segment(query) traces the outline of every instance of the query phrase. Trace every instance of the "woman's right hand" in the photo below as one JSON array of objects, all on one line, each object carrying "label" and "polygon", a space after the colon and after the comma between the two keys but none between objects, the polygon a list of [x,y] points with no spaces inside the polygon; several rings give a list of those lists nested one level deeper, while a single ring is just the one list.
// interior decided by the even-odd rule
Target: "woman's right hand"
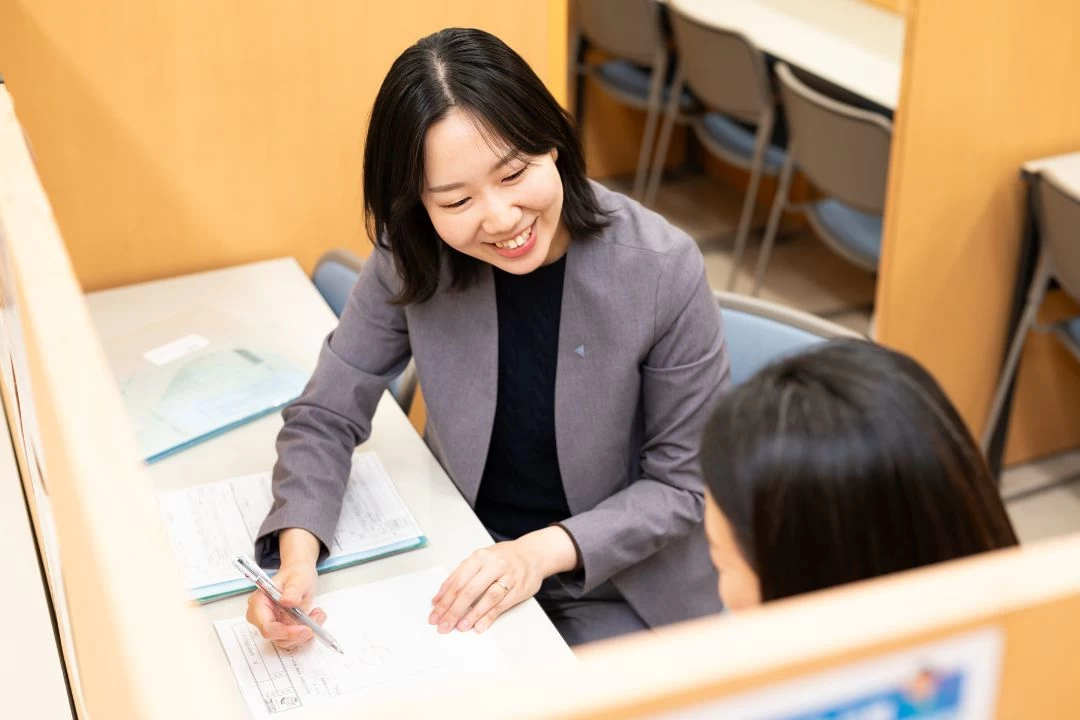
[{"label": "woman's right hand", "polygon": [[[279,542],[282,565],[273,578],[274,583],[282,592],[281,604],[286,607],[298,607],[309,613],[310,617],[321,625],[326,619],[326,613],[320,608],[311,609],[317,581],[316,564],[319,552],[319,541],[308,531],[298,528],[288,528],[279,533]],[[249,596],[246,620],[257,628],[262,636],[281,648],[288,649],[296,647],[312,639],[313,633],[308,627],[299,623],[275,605],[262,591],[256,590]]]}]

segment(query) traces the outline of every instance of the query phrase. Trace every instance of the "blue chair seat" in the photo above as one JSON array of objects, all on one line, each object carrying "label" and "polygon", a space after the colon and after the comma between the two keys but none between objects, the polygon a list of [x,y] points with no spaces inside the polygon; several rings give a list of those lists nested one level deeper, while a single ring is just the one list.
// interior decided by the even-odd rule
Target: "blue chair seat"
[{"label": "blue chair seat", "polygon": [[877,267],[880,258],[883,223],[882,216],[863,212],[834,199],[828,199],[811,204],[807,210],[820,226],[822,230],[856,257],[862,258],[867,264]]},{"label": "blue chair seat", "polygon": [[[648,103],[650,80],[650,71],[625,60],[612,60],[601,64],[596,69],[597,79],[613,91],[638,101],[642,107],[646,107]],[[699,111],[700,107],[692,94],[684,90],[680,99],[680,113],[691,114]],[[662,108],[666,108],[670,95],[670,85],[665,85],[662,91]]]},{"label": "blue chair seat", "polygon": [[[744,158],[748,165],[752,162],[755,145],[755,133],[749,130],[725,115],[713,112],[704,113],[701,121],[703,128],[710,138],[729,153],[738,157]],[[786,160],[786,151],[781,147],[770,145],[765,152],[763,171],[769,175],[777,175]]]}]

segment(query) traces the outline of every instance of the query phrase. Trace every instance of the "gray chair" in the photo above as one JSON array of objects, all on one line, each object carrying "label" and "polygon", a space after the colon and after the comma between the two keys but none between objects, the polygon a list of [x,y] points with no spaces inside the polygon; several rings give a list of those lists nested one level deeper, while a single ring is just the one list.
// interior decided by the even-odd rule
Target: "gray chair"
[{"label": "gray chair", "polygon": [[[333,249],[326,252],[318,261],[312,275],[312,280],[317,289],[335,314],[340,317],[350,293],[358,278],[364,261],[356,254],[344,249]],[[389,390],[403,411],[408,413],[413,401],[418,383],[414,361],[410,360],[405,369],[390,383]]]},{"label": "gray chair", "polygon": [[[646,111],[646,122],[640,148],[633,189],[634,196],[641,198],[644,192],[659,117],[670,92],[665,84],[668,67],[668,51],[660,20],[660,11],[655,0],[576,0],[574,33],[571,39],[571,87],[575,88],[574,109],[579,127],[584,117],[583,96],[584,76],[591,75],[605,92],[626,105]],[[586,44],[604,51],[612,59],[593,65],[585,63],[583,57]],[[681,92],[678,97],[684,109],[689,110],[695,106],[692,97]]]},{"label": "gray chair", "polygon": [[1035,217],[1039,228],[1040,246],[1034,274],[1023,310],[1007,353],[991,405],[982,440],[983,451],[989,453],[1000,417],[1029,331],[1034,330],[1053,333],[1069,352],[1080,361],[1080,318],[1071,318],[1048,326],[1037,324],[1037,315],[1051,282],[1055,280],[1073,300],[1080,302],[1080,195],[1055,177],[1052,171],[1044,171],[1038,176],[1035,192]]},{"label": "gray chair", "polygon": [[[750,176],[736,233],[731,274],[728,283],[728,290],[733,289],[737,270],[746,246],[757,194],[762,174],[773,176],[779,173],[785,161],[784,149],[769,144],[776,118],[776,103],[764,55],[743,35],[734,31],[703,24],[683,14],[677,3],[671,2],[669,8],[673,33],[679,56],[679,61],[658,142],[645,199],[646,206],[655,202],[677,108],[675,100],[686,85],[707,110],[693,119],[692,127],[704,147],[728,163],[748,171]],[[749,131],[740,122],[756,126],[756,132]]]},{"label": "gray chair", "polygon": [[810,314],[744,295],[716,291],[715,295],[721,311],[728,351],[731,363],[733,384],[740,384],[766,365],[819,343],[834,338],[865,338],[852,330]]},{"label": "gray chair", "polygon": [[757,264],[751,294],[757,294],[761,287],[783,210],[797,208],[787,202],[791,180],[796,167],[825,198],[801,206],[815,232],[834,252],[860,268],[876,273],[880,257],[882,226],[892,129],[891,121],[880,114],[855,107],[828,96],[803,81],[785,63],[778,63],[775,68],[789,129],[787,154]]}]

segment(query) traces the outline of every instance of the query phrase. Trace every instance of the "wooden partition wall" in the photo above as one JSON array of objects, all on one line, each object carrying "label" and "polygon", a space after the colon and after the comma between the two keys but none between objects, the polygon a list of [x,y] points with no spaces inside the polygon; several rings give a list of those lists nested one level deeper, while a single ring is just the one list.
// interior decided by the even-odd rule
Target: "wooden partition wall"
[{"label": "wooden partition wall", "polygon": [[0,6],[0,68],[34,146],[38,165],[83,288],[87,291],[279,256],[295,256],[309,272],[322,251],[341,245],[366,255],[370,247],[361,220],[361,157],[368,113],[386,70],[402,49],[429,32],[451,25],[480,27],[501,36],[561,93],[566,65],[566,0],[524,3],[489,0],[441,0],[280,2],[172,0],[145,3],[117,0],[78,4],[64,0],[9,0]]},{"label": "wooden partition wall", "polygon": [[[71,674],[75,708],[81,718],[181,720],[236,717],[242,712],[229,679],[211,675],[200,658],[217,651],[196,628],[199,621],[187,600],[145,476],[131,426],[34,168],[6,91],[0,85],[0,263],[4,263],[4,347],[11,353],[0,360],[26,368],[15,389],[4,382],[4,405],[14,430],[18,460],[51,588],[67,672]],[[8,622],[18,622],[18,615],[9,613]]]},{"label": "wooden partition wall", "polygon": [[[1080,5],[1070,0],[1049,0],[1036,6],[1022,0],[997,0],[989,5],[978,0],[910,0],[901,106],[895,123],[882,264],[877,297],[878,339],[915,356],[939,379],[976,435],[980,434],[1002,363],[1025,212],[1025,192],[1019,169],[1028,160],[1080,149],[1080,93],[1073,91],[1080,62]],[[1005,462],[1020,461],[1080,444],[1080,366],[1050,337],[1031,334],[1020,368]],[[1080,311],[1059,297],[1048,302],[1046,312]]]}]

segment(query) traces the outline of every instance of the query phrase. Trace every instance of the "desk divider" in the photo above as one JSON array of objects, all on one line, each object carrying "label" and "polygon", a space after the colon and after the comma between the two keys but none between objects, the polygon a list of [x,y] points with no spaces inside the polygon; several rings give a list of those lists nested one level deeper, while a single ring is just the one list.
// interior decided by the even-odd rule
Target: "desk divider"
[{"label": "desk divider", "polygon": [[219,649],[194,640],[206,636],[194,629],[198,618],[185,599],[176,567],[155,509],[130,426],[56,224],[34,168],[8,94],[0,88],[0,224],[7,247],[23,346],[32,386],[32,397],[20,386],[20,402],[33,402],[40,434],[41,462],[54,519],[58,553],[49,573],[61,573],[68,606],[57,613],[68,618],[74,647],[65,647],[65,656],[77,661],[82,694],[76,705],[80,717],[113,720],[141,718],[185,720],[240,717],[243,713],[230,678],[210,676],[200,658]]},{"label": "desk divider", "polygon": [[[439,708],[468,708],[472,720],[606,720],[612,718],[723,718],[727,720],[813,718],[816,707],[802,707],[798,715],[750,715],[718,713],[710,704],[760,690],[782,699],[795,681],[829,671],[851,672],[888,656],[988,632],[1001,637],[1003,644],[995,714],[975,717],[1062,719],[1080,717],[1080,688],[1075,679],[1080,660],[1080,534],[1023,548],[1015,548],[773,603],[747,613],[709,618],[578,649],[579,666],[414,699],[374,710],[371,716],[390,719],[436,716]],[[344,711],[330,717],[343,720],[351,715]]]}]

